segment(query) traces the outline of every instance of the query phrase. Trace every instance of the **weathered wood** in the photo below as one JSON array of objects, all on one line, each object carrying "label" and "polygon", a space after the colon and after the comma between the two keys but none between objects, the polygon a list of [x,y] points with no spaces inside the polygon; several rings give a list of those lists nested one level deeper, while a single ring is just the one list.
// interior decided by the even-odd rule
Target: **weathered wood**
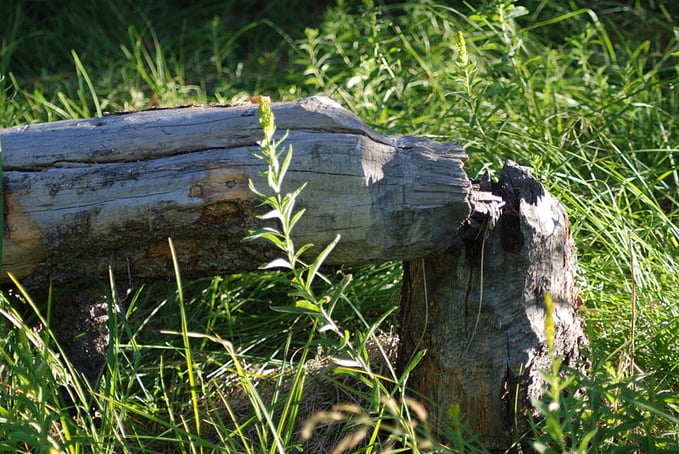
[{"label": "weathered wood", "polygon": [[[39,286],[49,281],[68,282],[83,276],[105,276],[108,267],[141,280],[172,275],[166,237],[173,237],[184,275],[199,276],[253,270],[272,257],[273,250],[259,242],[242,243],[247,230],[262,225],[257,218],[258,202],[248,189],[248,179],[258,180],[264,166],[252,156],[261,137],[256,104],[231,107],[191,107],[118,114],[101,118],[22,126],[0,131],[4,168],[5,227],[2,259],[3,283],[8,271]],[[388,137],[371,130],[358,118],[327,98],[314,98],[272,105],[279,133],[290,130],[286,143],[294,146],[293,163],[285,181],[290,189],[309,182],[298,203],[308,211],[295,229],[296,241],[323,246],[340,233],[342,239],[327,263],[357,263],[422,257],[447,248],[456,229],[470,213],[470,182],[462,168],[467,156],[458,144],[408,137]]]},{"label": "weathered wood", "polygon": [[486,183],[505,203],[496,221],[487,215],[475,215],[458,234],[451,249],[423,259],[406,263],[401,308],[399,364],[403,369],[417,351],[426,350],[426,355],[410,377],[408,384],[432,401],[432,418],[441,428],[445,427],[451,414],[459,415],[489,448],[505,451],[527,427],[526,418],[531,411],[530,397],[539,397],[545,392],[545,383],[539,371],[551,371],[545,331],[545,295],[550,294],[555,304],[555,354],[563,357],[566,366],[581,365],[580,349],[587,344],[581,321],[576,312],[578,299],[574,281],[574,246],[565,209],[524,169],[510,161],[505,167],[498,184]]},{"label": "weathered wood", "polygon": [[[549,293],[555,302],[556,354],[565,357],[565,365],[577,365],[586,340],[576,310],[573,246],[565,210],[525,169],[509,162],[497,184],[486,179],[473,185],[462,168],[467,156],[457,143],[441,143],[422,138],[384,136],[368,128],[361,120],[326,98],[311,98],[272,106],[280,135],[288,129],[287,143],[294,147],[293,161],[286,178],[289,190],[308,182],[297,203],[308,210],[295,230],[297,244],[314,243],[320,248],[341,234],[341,241],[325,263],[334,264],[400,260],[406,261],[401,310],[399,363],[402,369],[419,350],[427,350],[422,363],[412,372],[409,384],[432,402],[433,421],[444,429],[452,413],[459,413],[489,448],[504,450],[525,427],[531,398],[544,392],[540,370],[549,370],[551,359],[546,349],[544,296]],[[184,277],[192,277],[253,270],[279,253],[261,242],[242,243],[247,231],[261,226],[259,203],[248,188],[248,179],[258,181],[264,166],[252,155],[261,136],[256,104],[232,107],[191,107],[114,115],[97,119],[24,126],[0,131],[4,165],[5,230],[3,244],[2,270],[25,280],[32,287],[43,287],[49,281],[72,282],[81,277],[105,277],[109,266],[117,273],[140,281],[173,275],[167,239],[172,236]]]}]

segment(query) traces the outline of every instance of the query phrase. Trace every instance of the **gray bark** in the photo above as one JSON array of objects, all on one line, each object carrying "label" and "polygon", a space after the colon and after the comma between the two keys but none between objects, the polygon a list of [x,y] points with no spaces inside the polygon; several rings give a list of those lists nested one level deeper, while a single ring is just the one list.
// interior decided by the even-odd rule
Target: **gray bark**
[{"label": "gray bark", "polygon": [[423,360],[413,372],[408,384],[432,401],[432,418],[438,427],[445,428],[451,414],[457,414],[468,423],[472,432],[481,434],[481,440],[488,448],[504,450],[528,428],[527,419],[532,410],[529,398],[542,396],[546,385],[539,372],[552,370],[546,341],[544,297],[549,293],[555,304],[555,354],[564,357],[564,366],[581,367],[584,363],[580,350],[588,344],[577,311],[579,300],[574,280],[574,246],[565,209],[523,168],[509,161],[497,183],[488,188],[505,201],[497,219],[487,215],[475,215],[460,229],[451,248],[423,259],[406,263],[401,309],[399,366],[403,369],[418,351],[427,350]]},{"label": "gray bark", "polygon": [[[5,229],[2,260],[3,282],[7,282],[7,271],[40,287],[49,281],[69,282],[81,277],[106,276],[109,264],[117,273],[140,280],[172,276],[167,237],[173,237],[183,274],[189,277],[253,270],[273,257],[274,251],[266,244],[241,242],[248,230],[263,226],[256,216],[262,210],[248,187],[249,178],[265,189],[259,174],[266,168],[252,155],[262,134],[258,123],[257,104],[231,107],[191,107],[118,114],[101,118],[22,126],[0,131],[4,166]],[[371,130],[358,118],[325,97],[272,104],[280,136],[288,129],[287,144],[293,145],[293,161],[286,180],[290,191],[308,182],[297,206],[308,209],[295,231],[297,244],[313,243],[320,248],[340,234],[342,239],[327,264],[413,259],[446,249],[458,225],[470,214],[470,184],[462,166],[467,156],[458,144],[411,137],[389,137]]]}]

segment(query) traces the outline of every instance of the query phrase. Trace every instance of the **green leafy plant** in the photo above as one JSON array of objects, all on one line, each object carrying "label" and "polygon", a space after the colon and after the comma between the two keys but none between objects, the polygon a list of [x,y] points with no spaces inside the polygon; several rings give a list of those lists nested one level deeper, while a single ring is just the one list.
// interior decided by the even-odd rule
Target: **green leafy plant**
[{"label": "green leafy plant", "polygon": [[[274,116],[268,101],[259,97],[259,117],[264,136],[260,143],[260,152],[255,155],[267,165],[267,170],[261,175],[266,178],[269,194],[257,189],[254,183],[250,182],[250,189],[260,197],[269,211],[259,217],[264,221],[275,220],[277,224],[252,232],[246,239],[250,241],[264,239],[277,247],[285,256],[264,265],[264,269],[281,268],[292,274],[290,281],[292,289],[290,296],[295,300],[294,307],[276,307],[279,311],[310,316],[312,321],[309,337],[299,355],[298,365],[294,369],[292,385],[275,431],[282,441],[290,441],[294,431],[298,402],[302,395],[306,376],[305,365],[317,334],[334,335],[334,339],[329,339],[332,354],[344,359],[336,359],[336,373],[349,376],[364,384],[373,395],[371,407],[367,412],[358,405],[341,405],[331,412],[320,412],[311,419],[303,433],[303,438],[310,438],[315,424],[344,421],[355,428],[340,443],[336,449],[353,449],[360,443],[392,445],[397,442],[404,443],[416,452],[425,447],[433,445],[432,439],[417,434],[408,412],[402,412],[407,407],[416,414],[426,426],[426,412],[423,406],[402,395],[401,408],[394,396],[396,391],[404,392],[406,376],[399,379],[390,367],[391,380],[385,378],[375,373],[363,352],[367,340],[373,337],[376,326],[372,326],[359,347],[354,345],[355,340],[350,332],[339,327],[331,314],[339,302],[350,303],[345,294],[352,277],[347,274],[338,284],[331,284],[321,297],[315,291],[314,280],[318,278],[330,283],[320,272],[321,266],[340,239],[339,235],[308,264],[303,259],[303,254],[313,248],[311,243],[297,249],[293,240],[293,229],[304,213],[303,208],[295,212],[295,204],[305,185],[284,194],[284,180],[292,159],[292,146],[288,146],[287,151],[277,151],[287,136],[287,132],[279,140],[275,138],[276,129]],[[391,427],[384,425],[382,421],[388,417],[396,424]],[[385,431],[389,434],[386,442],[380,442],[379,435]],[[259,399],[253,397],[252,402],[264,412]],[[392,380],[399,385],[390,390],[386,386]],[[247,383],[250,395],[257,396],[257,392]],[[419,355],[409,367],[410,371],[419,360]],[[270,426],[273,415],[266,415]]]},{"label": "green leafy plant", "polygon": [[[585,376],[574,371],[548,370],[549,390],[536,406],[541,412],[533,432],[520,441],[522,447],[558,451],[588,449],[593,452],[672,451],[678,446],[679,284],[676,271],[679,248],[678,60],[679,48],[674,18],[679,15],[675,2],[598,2],[541,0],[450,3],[420,0],[399,3],[346,0],[296,8],[270,1],[262,15],[258,3],[197,1],[185,6],[166,2],[111,2],[92,4],[67,0],[60,2],[0,2],[0,127],[7,127],[158,106],[212,102],[242,102],[257,92],[288,100],[324,91],[383,133],[418,135],[459,142],[469,151],[468,174],[497,169],[507,157],[528,165],[567,208],[577,247],[582,309],[592,346],[592,370]],[[284,267],[182,283],[185,324],[180,316],[177,286],[149,282],[133,296],[125,315],[110,309],[110,349],[101,383],[89,392],[49,335],[49,324],[41,326],[33,309],[17,312],[2,295],[0,449],[35,453],[36,446],[78,452],[220,451],[261,452],[302,446],[293,433],[307,417],[287,390],[311,390],[321,379],[298,371],[305,348],[307,363],[333,353],[346,362],[335,364],[328,376],[348,405],[319,410],[311,436],[326,422],[344,425],[337,442],[350,433],[363,431],[363,452],[379,450],[373,439],[409,445],[413,423],[420,441],[428,431],[403,393],[408,379],[377,368],[368,348],[397,306],[401,273],[399,263],[345,267],[332,277],[313,267],[312,249],[297,248],[273,232],[267,233],[287,249],[280,256],[298,272]],[[483,451],[458,420],[443,446],[434,442],[431,451]],[[245,400],[255,416],[240,411],[236,392],[251,393]],[[113,309],[118,303],[113,289],[106,304]],[[91,407],[102,415],[97,429]],[[277,216],[268,220],[284,233]]]},{"label": "green leafy plant", "polygon": [[676,430],[672,428],[679,424],[679,418],[675,413],[675,398],[650,376],[623,376],[602,364],[598,364],[586,375],[577,370],[561,370],[561,358],[554,356],[554,323],[553,318],[554,304],[548,293],[545,297],[547,343],[552,357],[552,370],[542,373],[548,386],[545,396],[532,402],[542,419],[532,423],[534,439],[530,443],[538,453],[558,453],[625,452],[637,451],[650,452],[667,449],[675,445]]},{"label": "green leafy plant", "polygon": [[[90,404],[91,389],[69,361],[50,330],[46,329],[39,334],[27,323],[5,296],[0,295],[0,332],[4,341],[0,347],[1,366],[0,373],[0,450],[8,452],[30,452],[37,447],[53,452],[62,452],[62,446],[68,446],[75,452],[80,444],[79,440],[84,434],[90,443],[97,445],[101,442],[96,429],[97,425]],[[43,326],[49,326],[48,321],[42,317],[35,303],[18,282],[14,280],[24,303],[29,306]]]}]

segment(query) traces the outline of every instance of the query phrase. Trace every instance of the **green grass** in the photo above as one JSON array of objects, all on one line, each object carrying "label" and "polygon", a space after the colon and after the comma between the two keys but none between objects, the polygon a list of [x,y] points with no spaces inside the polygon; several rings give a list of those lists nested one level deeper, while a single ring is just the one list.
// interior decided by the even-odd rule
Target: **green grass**
[{"label": "green grass", "polygon": [[[0,127],[101,115],[105,112],[194,103],[236,102],[261,93],[280,101],[325,92],[382,132],[460,141],[469,152],[468,173],[497,172],[507,158],[526,164],[567,207],[577,248],[583,314],[592,346],[592,371],[587,376],[550,374],[551,389],[539,405],[544,417],[520,444],[544,452],[653,452],[679,449],[679,89],[679,8],[672,2],[610,0],[605,2],[533,0],[518,4],[505,0],[481,2],[325,2],[308,10],[306,2],[96,2],[98,3],[13,1],[0,5]],[[323,436],[318,431],[306,442],[295,435],[314,412],[298,399],[303,390],[341,389],[346,406],[322,411],[312,423],[334,422],[348,432],[363,434],[361,453],[402,444],[414,450],[484,452],[462,423],[452,427],[442,445],[433,440],[421,409],[403,397],[404,379],[386,369],[380,379],[373,366],[384,354],[375,351],[373,338],[380,330],[389,331],[400,290],[400,265],[389,264],[343,269],[302,289],[319,298],[337,298],[331,312],[318,315],[318,302],[290,287],[289,274],[282,271],[216,277],[177,286],[150,282],[128,302],[126,322],[112,315],[108,366],[94,390],[79,378],[47,330],[35,333],[35,315],[18,314],[2,297],[0,324],[0,451],[143,452],[292,452]],[[333,353],[349,361],[336,371],[299,367],[317,352]]]}]

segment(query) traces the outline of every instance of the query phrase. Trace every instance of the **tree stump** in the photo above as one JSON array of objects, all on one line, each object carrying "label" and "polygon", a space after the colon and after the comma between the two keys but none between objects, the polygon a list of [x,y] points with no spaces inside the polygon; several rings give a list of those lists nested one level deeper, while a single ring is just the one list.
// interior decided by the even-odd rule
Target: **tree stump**
[{"label": "tree stump", "polygon": [[408,384],[431,402],[432,419],[439,428],[446,427],[452,416],[459,415],[467,422],[472,432],[481,434],[481,440],[487,448],[504,450],[527,429],[527,417],[531,412],[530,398],[543,395],[545,383],[539,372],[551,370],[551,359],[546,342],[544,296],[549,293],[555,304],[555,354],[563,357],[565,366],[582,367],[581,349],[587,345],[581,321],[576,312],[579,299],[574,280],[574,247],[565,210],[526,169],[508,161],[497,184],[485,183],[486,188],[505,202],[496,220],[491,213],[476,213],[458,232],[453,246],[445,252],[405,263],[403,291],[400,312],[400,341],[399,366],[403,369],[417,351],[426,350],[425,356],[411,375]]}]

